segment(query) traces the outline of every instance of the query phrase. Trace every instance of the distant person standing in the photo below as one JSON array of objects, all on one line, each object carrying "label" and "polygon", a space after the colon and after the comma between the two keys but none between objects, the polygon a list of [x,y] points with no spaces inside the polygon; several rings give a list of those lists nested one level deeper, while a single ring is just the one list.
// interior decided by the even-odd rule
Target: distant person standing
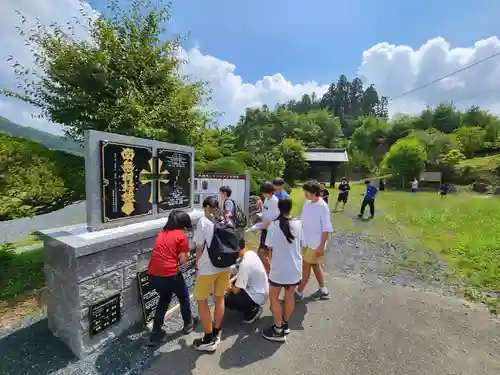
[{"label": "distant person standing", "polygon": [[444,183],[440,186],[439,193],[443,198],[447,196],[449,189],[449,185],[445,183]]},{"label": "distant person standing", "polygon": [[411,181],[412,192],[414,192],[414,193],[418,191],[419,186],[419,182],[418,182],[417,178],[414,178],[412,182]]},{"label": "distant person standing", "polygon": [[329,196],[329,192],[324,183],[321,183],[320,186],[320,195],[323,200],[328,204],[329,202],[328,203]]},{"label": "distant person standing", "polygon": [[384,191],[385,189],[385,187],[386,183],[384,179],[380,179],[379,186],[379,191]]},{"label": "distant person standing", "polygon": [[274,189],[275,189],[274,194],[278,200],[282,197],[287,197],[290,195],[286,192],[285,187],[285,182],[283,178],[277,178],[273,181]]},{"label": "distant person standing", "polygon": [[375,203],[375,197],[378,191],[378,190],[375,185],[370,182],[369,180],[365,180],[366,189],[366,193],[364,194],[364,198],[361,207],[360,214],[358,214],[358,217],[362,218],[364,216],[364,212],[367,205],[369,206],[370,210],[371,218],[373,219],[374,218],[375,208],[374,201]]},{"label": "distant person standing", "polygon": [[346,178],[344,176],[341,181],[338,187],[339,192],[338,194],[338,198],[333,212],[337,212],[339,204],[340,203],[342,202],[342,211],[343,211],[348,200],[348,196],[350,188],[350,186]]}]

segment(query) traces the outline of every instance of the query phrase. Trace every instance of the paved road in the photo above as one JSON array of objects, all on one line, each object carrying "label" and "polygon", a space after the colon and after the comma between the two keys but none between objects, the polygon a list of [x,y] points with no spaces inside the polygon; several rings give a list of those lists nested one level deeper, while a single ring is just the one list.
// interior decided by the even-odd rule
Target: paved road
[{"label": "paved road", "polygon": [[69,205],[62,209],[50,213],[29,218],[25,218],[0,222],[0,244],[7,242],[13,242],[28,237],[32,232],[40,230],[84,222],[86,219],[86,212],[85,201]]},{"label": "paved road", "polygon": [[305,303],[298,306],[291,327],[293,331],[284,345],[268,342],[261,337],[260,328],[271,322],[269,311],[256,327],[242,327],[234,324],[235,316],[229,316],[221,345],[216,353],[199,355],[191,346],[194,335],[184,337],[160,350],[161,354],[156,357],[145,374],[150,375],[161,375],[168,373],[179,375],[196,374],[271,374],[380,375],[385,374],[424,375],[428,374],[451,375],[500,375],[500,327],[481,306],[466,307],[461,300],[423,291],[377,282],[368,285],[358,278],[351,279],[343,277],[337,278],[327,275],[333,296],[330,301]]}]

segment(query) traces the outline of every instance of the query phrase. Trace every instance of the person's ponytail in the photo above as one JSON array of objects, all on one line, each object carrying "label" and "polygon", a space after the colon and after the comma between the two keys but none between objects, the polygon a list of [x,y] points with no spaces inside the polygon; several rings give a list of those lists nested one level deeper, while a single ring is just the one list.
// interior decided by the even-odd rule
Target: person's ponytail
[{"label": "person's ponytail", "polygon": [[295,237],[291,230],[290,219],[288,216],[284,216],[283,214],[280,214],[278,218],[279,224],[279,226],[283,233],[288,243],[292,243],[292,242],[295,238]]}]

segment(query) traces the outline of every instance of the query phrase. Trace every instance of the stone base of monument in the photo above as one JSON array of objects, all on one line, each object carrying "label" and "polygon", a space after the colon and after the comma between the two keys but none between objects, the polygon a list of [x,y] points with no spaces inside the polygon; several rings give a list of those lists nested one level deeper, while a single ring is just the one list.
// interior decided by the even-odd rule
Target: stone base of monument
[{"label": "stone base of monument", "polygon": [[[78,358],[82,358],[106,345],[113,339],[137,323],[144,322],[144,313],[136,274],[147,268],[155,238],[167,220],[163,218],[89,233],[85,225],[71,226],[41,231],[39,236],[44,240],[45,274],[47,286],[47,310],[49,329],[68,346]],[[194,225],[204,213],[200,210],[192,210],[190,214]]]}]

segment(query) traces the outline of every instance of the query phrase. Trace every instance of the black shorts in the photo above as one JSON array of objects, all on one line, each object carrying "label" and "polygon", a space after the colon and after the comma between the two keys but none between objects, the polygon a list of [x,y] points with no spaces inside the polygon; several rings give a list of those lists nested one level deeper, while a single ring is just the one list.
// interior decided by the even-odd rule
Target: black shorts
[{"label": "black shorts", "polygon": [[445,196],[443,195],[447,195],[447,192],[442,191],[441,190],[440,195]]},{"label": "black shorts", "polygon": [[337,201],[340,202],[342,202],[347,203],[348,199],[348,193],[343,193],[345,194],[339,194],[338,197]]},{"label": "black shorts", "polygon": [[283,284],[277,283],[269,279],[269,285],[275,287],[282,287],[286,289],[288,289],[300,285],[301,281],[300,279],[297,283],[289,284]]},{"label": "black shorts", "polygon": [[265,245],[267,234],[267,229],[262,229],[264,230],[261,230],[260,240],[259,249],[269,250],[267,246]]}]

